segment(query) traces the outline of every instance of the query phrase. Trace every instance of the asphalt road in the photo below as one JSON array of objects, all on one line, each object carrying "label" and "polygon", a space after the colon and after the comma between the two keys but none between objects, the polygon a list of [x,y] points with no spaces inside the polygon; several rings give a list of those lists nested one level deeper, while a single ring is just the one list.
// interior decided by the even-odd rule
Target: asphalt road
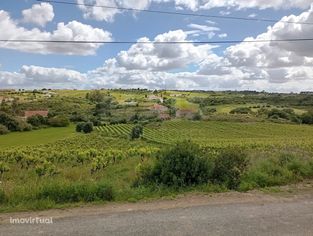
[{"label": "asphalt road", "polygon": [[181,204],[177,207],[165,209],[136,210],[130,209],[123,211],[114,212],[100,211],[93,214],[80,214],[78,210],[74,215],[54,219],[52,224],[43,225],[31,224],[25,224],[21,225],[5,223],[0,224],[0,235],[6,236],[27,235],[31,236],[44,235],[54,235],[58,236],[69,235],[74,235],[76,236],[85,235],[151,235],[249,235],[313,235],[313,199],[311,197],[284,201],[251,201],[219,203],[219,204],[209,202],[202,205],[190,204],[186,207]]}]

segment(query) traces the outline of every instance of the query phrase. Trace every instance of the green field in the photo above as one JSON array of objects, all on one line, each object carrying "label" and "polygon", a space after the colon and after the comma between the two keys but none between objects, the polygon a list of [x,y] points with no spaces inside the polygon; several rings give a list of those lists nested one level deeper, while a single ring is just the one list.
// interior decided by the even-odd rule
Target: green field
[{"label": "green field", "polygon": [[31,146],[43,144],[51,143],[64,138],[71,137],[77,135],[77,133],[75,133],[74,127],[72,124],[71,126],[63,128],[49,128],[37,130],[29,132],[16,132],[8,134],[9,135],[0,136],[0,149],[9,148],[9,147],[26,146]]},{"label": "green field", "polygon": [[[266,122],[262,123],[243,123],[235,122],[207,121],[193,122],[189,121],[177,120],[164,122],[160,125],[155,125],[151,124],[145,127],[143,137],[145,140],[164,144],[169,144],[186,139],[191,139],[200,144],[207,146],[236,145],[266,144],[283,143],[293,143],[293,144],[305,142],[313,140],[313,127],[305,125],[279,124]],[[98,130],[109,136],[120,135],[126,137],[130,134],[131,129],[133,125],[129,124],[122,124],[120,125],[113,125],[98,127]]]}]

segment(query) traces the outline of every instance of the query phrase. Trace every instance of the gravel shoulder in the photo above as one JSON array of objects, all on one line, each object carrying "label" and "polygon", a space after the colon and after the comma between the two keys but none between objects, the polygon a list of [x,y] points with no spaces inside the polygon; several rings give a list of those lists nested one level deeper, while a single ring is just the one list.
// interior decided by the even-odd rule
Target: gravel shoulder
[{"label": "gravel shoulder", "polygon": [[[234,192],[207,194],[187,194],[172,200],[164,199],[152,201],[133,203],[112,203],[100,206],[91,206],[60,210],[59,209],[36,212],[6,213],[0,215],[0,235],[194,235],[207,235],[209,231],[211,235],[250,235],[254,233],[258,235],[313,235],[313,181],[279,188],[265,193],[258,191],[243,193]],[[10,218],[42,217],[53,217],[53,224],[48,225],[40,224],[10,224]]]}]

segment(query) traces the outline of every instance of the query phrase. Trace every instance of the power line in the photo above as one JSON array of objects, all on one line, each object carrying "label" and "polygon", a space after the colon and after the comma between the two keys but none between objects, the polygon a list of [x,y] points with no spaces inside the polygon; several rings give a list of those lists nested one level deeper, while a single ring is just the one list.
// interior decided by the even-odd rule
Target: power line
[{"label": "power line", "polygon": [[0,39],[0,42],[7,43],[52,43],[75,44],[161,44],[159,45],[166,44],[225,44],[248,43],[267,43],[278,42],[276,43],[283,42],[300,42],[313,41],[313,38],[295,38],[291,39],[283,39],[261,40],[244,40],[246,41],[238,40],[231,40],[209,41],[145,41],[147,42],[137,41],[96,41],[68,40],[46,40],[24,39]]},{"label": "power line", "polygon": [[152,10],[145,9],[131,8],[119,7],[111,6],[99,5],[80,3],[64,1],[52,0],[37,0],[35,1],[42,2],[70,5],[82,6],[93,7],[111,9],[119,10],[132,11],[133,11],[162,14],[173,15],[188,16],[197,17],[214,18],[230,20],[255,21],[253,22],[264,22],[277,23],[278,21],[283,23],[290,24],[292,24],[313,25],[313,22],[301,22],[289,21],[274,19],[259,18],[237,17],[233,16],[229,16],[211,15],[205,14],[187,13],[170,11]]}]

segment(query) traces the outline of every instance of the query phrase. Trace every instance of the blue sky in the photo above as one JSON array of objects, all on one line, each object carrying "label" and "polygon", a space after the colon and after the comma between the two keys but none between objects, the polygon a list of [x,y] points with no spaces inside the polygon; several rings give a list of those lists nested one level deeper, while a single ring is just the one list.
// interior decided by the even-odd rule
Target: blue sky
[{"label": "blue sky", "polygon": [[[159,55],[158,48],[137,49],[136,45],[103,45],[97,48],[92,47],[81,50],[63,48],[57,50],[53,48],[45,49],[29,46],[25,49],[22,45],[0,45],[0,87],[27,87],[31,88],[47,86],[55,88],[69,87],[74,88],[127,87],[163,88],[160,85],[176,89],[248,89],[276,91],[293,91],[312,90],[311,69],[311,54],[301,47],[297,52],[289,45],[278,46],[262,45],[222,45],[213,48],[209,45],[193,45],[189,47],[162,48],[163,51],[173,51],[174,55]],[[140,12],[124,12],[116,14],[109,20],[103,18],[107,13],[104,9],[96,14],[90,15],[90,10],[83,10],[76,6],[42,3],[31,0],[5,0],[0,2],[0,30],[7,32],[0,37],[12,38],[35,39],[47,32],[52,33],[58,29],[58,24],[64,23],[65,29],[52,36],[56,39],[62,39],[68,28],[76,32],[75,37],[80,37],[81,24],[85,29],[85,38],[93,34],[95,28],[103,31],[94,40],[107,39],[118,41],[135,41],[146,36],[151,41],[158,36],[165,40],[175,40],[176,36],[186,40],[243,40],[248,37],[256,38],[265,33],[264,37],[287,38],[298,38],[313,28],[309,25],[270,24],[265,22],[254,22],[179,16]],[[232,1],[222,0],[221,7],[214,5],[216,1],[201,0],[158,2],[146,0],[138,1],[134,7],[138,8],[169,11],[175,11],[205,14],[263,18],[280,19],[284,16],[303,21],[311,21],[310,1],[304,0],[296,2],[275,0],[271,3],[255,0],[247,4],[242,0]],[[99,0],[92,0],[88,2],[106,5],[115,4],[124,7],[129,7],[129,1]],[[267,65],[277,57],[286,64],[275,63]],[[42,20],[38,23],[38,14],[46,11],[50,13],[43,13]],[[36,29],[40,34],[28,33]],[[34,5],[38,7],[37,11],[31,10]],[[27,17],[22,11],[29,10]],[[279,54],[271,55],[272,49]],[[306,47],[311,48],[312,44],[306,43]],[[66,25],[74,21],[78,24]],[[87,4],[87,0],[78,0]],[[210,7],[206,7],[205,3],[209,3]],[[54,14],[49,19],[48,14]],[[150,51],[143,53],[139,50]],[[130,51],[131,46],[136,48]],[[272,30],[267,29],[272,25]],[[125,51],[122,57],[121,51]]]}]

